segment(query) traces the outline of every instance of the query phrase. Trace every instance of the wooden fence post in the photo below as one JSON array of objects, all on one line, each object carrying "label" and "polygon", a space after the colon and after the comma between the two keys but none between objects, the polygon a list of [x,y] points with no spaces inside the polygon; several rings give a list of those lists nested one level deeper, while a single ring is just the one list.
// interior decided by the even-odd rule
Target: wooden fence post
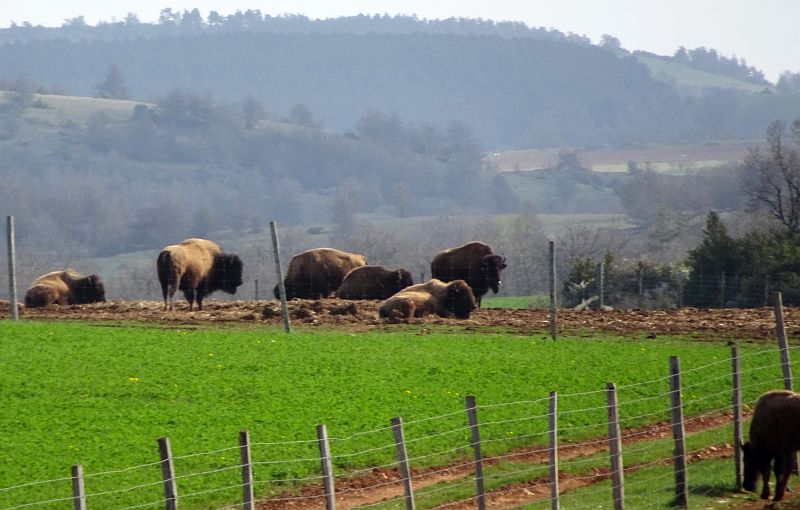
[{"label": "wooden fence post", "polygon": [[742,443],[742,421],[743,419],[742,412],[741,376],[739,350],[737,345],[731,345],[733,388],[732,398],[733,414],[733,434],[734,456],[736,483],[737,490],[742,490],[743,462],[741,447]]},{"label": "wooden fence post", "polygon": [[556,341],[556,303],[557,299],[556,280],[556,271],[555,248],[554,240],[549,240],[549,296],[550,304],[549,317],[551,338]]},{"label": "wooden fence post", "polygon": [[784,388],[788,390],[792,390],[793,384],[791,369],[791,363],[789,357],[787,338],[783,313],[782,296],[782,292],[774,292],[774,309],[776,328],[776,332],[779,346],[784,383]]},{"label": "wooden fence post", "polygon": [[332,463],[326,426],[323,423],[317,426],[317,433],[324,483],[326,499],[326,506],[327,510],[335,510],[335,489]]},{"label": "wooden fence post", "polygon": [[164,484],[165,506],[166,510],[178,510],[178,498],[177,487],[175,477],[174,467],[169,439],[166,436],[158,439],[159,450],[161,462],[162,475]]},{"label": "wooden fence post", "polygon": [[243,510],[254,510],[254,502],[253,479],[250,444],[249,431],[244,430],[239,433],[240,455],[242,469],[243,505]]},{"label": "wooden fence post", "polygon": [[391,418],[391,423],[396,446],[397,456],[400,471],[403,481],[405,501],[406,510],[415,510],[415,504],[412,483],[405,442],[402,421],[400,417]]},{"label": "wooden fence post", "polygon": [[83,470],[83,466],[79,464],[72,466],[71,470],[74,510],[87,510],[86,501],[86,496]]},{"label": "wooden fence post", "polygon": [[550,405],[549,410],[549,428],[550,432],[549,436],[550,442],[549,448],[550,452],[550,486],[551,492],[552,510],[560,510],[559,495],[558,456],[557,412],[557,391],[551,391],[549,401]]},{"label": "wooden fence post", "polygon": [[686,462],[685,433],[683,418],[681,391],[681,383],[680,360],[678,356],[670,356],[670,384],[671,406],[671,417],[674,441],[675,441],[674,459],[674,463],[676,487],[676,506],[688,508],[688,492]]},{"label": "wooden fence post", "polygon": [[281,303],[281,314],[285,332],[290,334],[290,328],[287,303],[286,298],[285,286],[283,278],[279,253],[279,243],[277,233],[277,226],[275,221],[270,221],[270,227],[273,249],[273,253],[278,281],[279,294]]},{"label": "wooden fence post", "polygon": [[615,383],[607,383],[608,432],[609,436],[610,456],[614,505],[615,510],[624,510],[624,472],[622,456],[622,447],[619,423],[616,387]]},{"label": "wooden fence post", "polygon": [[19,321],[18,303],[15,258],[15,235],[14,216],[7,216],[7,246],[9,289],[9,305],[12,321]]},{"label": "wooden fence post", "polygon": [[466,397],[466,408],[469,424],[471,431],[471,445],[474,449],[475,459],[476,497],[478,510],[485,510],[485,500],[484,479],[479,428],[476,405],[476,401],[474,396],[470,395]]}]

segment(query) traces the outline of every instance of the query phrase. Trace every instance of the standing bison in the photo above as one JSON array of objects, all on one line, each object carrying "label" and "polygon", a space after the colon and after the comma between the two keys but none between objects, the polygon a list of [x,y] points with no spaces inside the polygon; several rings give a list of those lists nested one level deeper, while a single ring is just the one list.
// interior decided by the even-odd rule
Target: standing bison
[{"label": "standing bison", "polygon": [[475,241],[459,247],[445,250],[436,255],[431,264],[431,270],[432,278],[436,278],[446,282],[461,279],[469,285],[473,292],[479,307],[483,296],[491,289],[496,294],[501,283],[500,271],[507,267],[505,257],[493,253],[491,247],[486,243]]},{"label": "standing bison", "polygon": [[379,315],[384,318],[407,319],[414,317],[420,317],[434,313],[442,317],[455,317],[461,319],[469,319],[471,312],[477,307],[472,290],[462,279],[446,283],[434,278],[428,282],[407,287],[385,301],[379,309]]},{"label": "standing bison", "polygon": [[51,272],[34,280],[25,295],[25,307],[42,307],[57,304],[61,305],[84,304],[105,301],[105,293],[104,286],[98,275],[94,274],[85,276],[71,269]]},{"label": "standing bison", "polygon": [[367,299],[384,300],[395,294],[401,290],[413,284],[410,272],[404,269],[391,270],[381,266],[366,265],[353,269],[346,274],[336,293],[337,298],[352,300]]},{"label": "standing bison", "polygon": [[[366,265],[366,259],[364,255],[350,253],[330,248],[316,248],[299,253],[292,258],[284,282],[287,300],[295,298],[308,299],[318,299],[330,296],[335,291],[339,288],[346,274],[353,269]],[[280,298],[278,285],[275,285],[274,292],[276,299]]]},{"label": "standing bison", "polygon": [[755,492],[759,475],[762,479],[762,490],[760,495],[762,499],[768,499],[770,494],[769,484],[770,466],[774,458],[774,468],[776,483],[774,501],[780,501],[783,497],[793,466],[793,461],[800,446],[800,395],[788,390],[778,390],[765,393],[758,400],[754,410],[749,433],[749,442],[743,444],[744,466],[743,489]]},{"label": "standing bison", "polygon": [[191,238],[183,241],[179,244],[168,246],[162,250],[157,259],[157,271],[163,294],[165,310],[173,310],[173,297],[177,289],[181,290],[189,303],[189,310],[193,310],[193,304],[196,298],[198,310],[202,310],[202,302],[204,297],[219,289],[230,294],[235,294],[238,286],[242,285],[243,263],[236,254],[225,254],[217,244],[210,240]]}]

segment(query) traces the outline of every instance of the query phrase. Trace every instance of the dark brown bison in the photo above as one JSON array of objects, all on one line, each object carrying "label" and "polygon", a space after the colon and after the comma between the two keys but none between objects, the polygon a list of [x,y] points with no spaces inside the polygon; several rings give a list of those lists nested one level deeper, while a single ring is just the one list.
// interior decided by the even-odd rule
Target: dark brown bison
[{"label": "dark brown bison", "polygon": [[105,292],[104,285],[98,275],[94,274],[85,276],[71,269],[51,272],[34,280],[25,295],[25,307],[42,307],[57,304],[61,305],[84,304],[105,301]]},{"label": "dark brown bison", "polygon": [[[5,316],[11,312],[11,304],[10,300],[1,299],[0,302],[0,314],[3,314]],[[22,314],[25,308],[25,306],[23,303],[17,302],[17,310],[18,314]]]},{"label": "dark brown bison", "polygon": [[455,317],[461,319],[468,319],[471,313],[476,307],[476,302],[472,290],[463,280],[457,280],[447,283],[437,279],[432,279],[428,282],[407,287],[388,299],[380,306],[379,313],[380,317],[389,318],[409,319],[413,317],[420,317],[434,313],[442,317]]},{"label": "dark brown bison", "polygon": [[196,298],[198,310],[202,310],[202,300],[217,289],[234,295],[238,286],[242,285],[243,263],[236,254],[225,254],[215,242],[203,239],[191,238],[183,241],[179,244],[165,247],[157,257],[157,272],[164,300],[164,309],[173,310],[173,297],[177,289],[181,290],[189,303],[189,310],[193,310],[193,304]]},{"label": "dark brown bison", "polygon": [[[359,254],[350,253],[330,248],[315,248],[295,255],[291,261],[284,282],[287,299],[299,298],[304,299],[318,299],[330,296],[335,291],[339,288],[346,274],[353,269],[366,265],[366,256]],[[276,299],[280,298],[278,285],[275,285],[274,292]]]},{"label": "dark brown bison", "polygon": [[345,299],[372,299],[383,300],[388,298],[405,288],[414,285],[409,271],[404,269],[388,269],[382,266],[373,266],[367,265],[353,269],[346,274],[341,284],[335,293],[338,298]]},{"label": "dark brown bison", "polygon": [[460,279],[465,281],[473,291],[479,307],[483,296],[491,289],[496,294],[501,283],[500,271],[507,267],[505,257],[493,253],[491,247],[486,243],[475,241],[459,247],[445,250],[436,255],[431,264],[431,271],[432,277],[446,282]]},{"label": "dark brown bison", "polygon": [[770,468],[773,458],[776,483],[774,501],[780,501],[783,497],[798,449],[800,449],[800,394],[785,390],[777,390],[764,393],[756,403],[749,431],[749,441],[742,446],[744,457],[744,466],[743,489],[755,492],[759,475],[762,479],[762,490],[760,495],[762,499],[768,499],[770,494],[769,484]]}]

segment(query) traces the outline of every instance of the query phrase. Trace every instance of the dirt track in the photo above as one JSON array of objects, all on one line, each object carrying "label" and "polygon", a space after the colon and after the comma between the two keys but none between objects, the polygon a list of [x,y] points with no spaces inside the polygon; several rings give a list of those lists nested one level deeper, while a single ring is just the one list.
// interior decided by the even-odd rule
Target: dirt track
[{"label": "dirt track", "polygon": [[[702,309],[685,308],[674,310],[653,310],[573,311],[561,310],[557,312],[558,333],[575,333],[602,331],[622,334],[641,333],[649,335],[678,334],[694,334],[698,339],[711,338],[767,339],[775,336],[775,319],[773,308],[741,309]],[[40,320],[124,321],[166,324],[203,324],[220,323],[281,324],[279,301],[207,301],[203,310],[190,312],[185,301],[179,301],[174,311],[164,312],[163,303],[156,301],[126,301],[118,300],[90,305],[54,306],[46,308],[23,310],[21,317]],[[289,302],[289,311],[292,324],[300,326],[324,326],[356,331],[390,329],[402,326],[388,323],[378,317],[378,301],[349,301],[334,299],[318,300],[296,300]],[[469,320],[444,319],[434,315],[414,320],[413,323],[461,326],[470,329],[480,330],[488,327],[523,334],[549,332],[549,312],[545,310],[478,309]],[[800,337],[800,309],[787,308],[784,313],[788,338]]]}]

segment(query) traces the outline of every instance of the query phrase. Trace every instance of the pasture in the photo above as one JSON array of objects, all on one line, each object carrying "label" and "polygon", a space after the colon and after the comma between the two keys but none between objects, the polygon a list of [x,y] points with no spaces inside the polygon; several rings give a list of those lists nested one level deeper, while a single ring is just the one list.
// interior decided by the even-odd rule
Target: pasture
[{"label": "pasture", "polygon": [[[275,326],[236,324],[214,325],[112,322],[92,324],[72,322],[1,321],[0,359],[4,360],[0,383],[0,447],[3,451],[0,472],[0,509],[69,497],[69,466],[81,463],[86,471],[89,508],[120,509],[136,506],[157,508],[162,495],[156,438],[170,437],[181,494],[181,509],[217,508],[240,501],[237,438],[239,431],[249,429],[253,443],[257,497],[274,496],[319,481],[315,425],[327,425],[336,475],[342,478],[358,477],[378,466],[395,466],[389,419],[401,415],[415,468],[449,465],[469,458],[464,396],[475,395],[480,409],[485,455],[500,455],[546,443],[546,397],[550,391],[559,391],[560,441],[575,442],[605,435],[605,382],[616,382],[625,429],[650,425],[667,418],[668,403],[660,398],[666,392],[668,356],[680,355],[684,373],[684,403],[687,416],[730,409],[730,348],[722,341],[697,342],[679,335],[650,338],[643,334],[588,333],[562,336],[554,343],[543,333],[526,335],[427,323],[370,331],[346,331],[305,326],[287,336]],[[743,342],[741,346],[746,403],[781,383],[777,352],[770,343]],[[60,501],[47,508],[70,508],[70,501]]]}]

